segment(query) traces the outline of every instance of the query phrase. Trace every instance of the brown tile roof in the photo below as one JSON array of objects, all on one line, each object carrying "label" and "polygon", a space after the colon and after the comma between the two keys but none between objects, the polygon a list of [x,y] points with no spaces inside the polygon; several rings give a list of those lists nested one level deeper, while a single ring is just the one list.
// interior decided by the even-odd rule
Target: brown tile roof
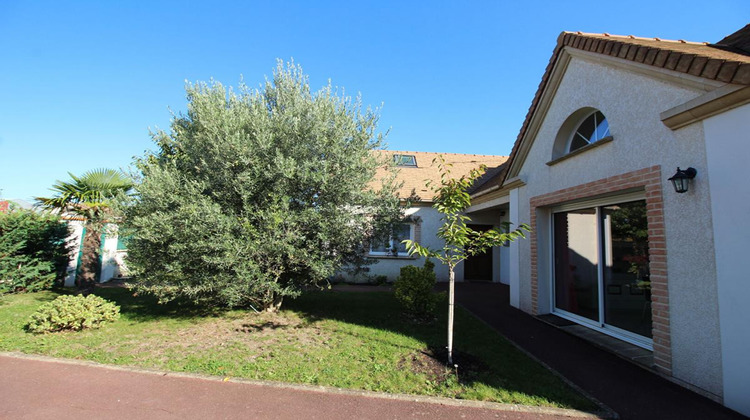
[{"label": "brown tile roof", "polygon": [[562,32],[558,38],[557,44],[533,99],[522,127],[511,152],[509,161],[501,173],[484,183],[481,189],[487,189],[494,185],[502,185],[507,175],[508,168],[518,152],[519,145],[526,132],[551,76],[558,58],[565,47],[606,55],[721,82],[745,85],[750,85],[750,54],[744,49],[750,47],[750,24],[715,44],[636,37],[576,32]]},{"label": "brown tile roof", "polygon": [[[441,154],[446,162],[452,164],[451,175],[457,177],[468,174],[472,170],[483,164],[487,166],[487,174],[477,181],[476,185],[480,184],[489,176],[498,172],[500,167],[508,160],[508,156],[444,153],[405,151],[380,150],[376,152],[386,155],[386,159],[392,159],[395,154],[416,156],[417,167],[399,166],[397,180],[404,183],[398,191],[399,197],[406,198],[414,194],[423,202],[432,202],[433,193],[425,184],[428,179],[439,183],[440,177],[437,164],[432,162]],[[387,175],[386,168],[381,168],[376,175],[377,179]]]},{"label": "brown tile roof", "polygon": [[750,55],[750,23],[736,32],[726,37],[712,46],[741,54]]},{"label": "brown tile roof", "polygon": [[566,46],[582,50],[611,56],[709,79],[726,83],[743,84],[750,84],[750,56],[726,50],[716,45],[683,41],[675,41],[656,38],[643,38],[631,36],[620,36],[605,34],[589,34],[578,32],[574,33],[568,32],[561,35],[562,39],[558,39],[558,45],[562,47]]}]

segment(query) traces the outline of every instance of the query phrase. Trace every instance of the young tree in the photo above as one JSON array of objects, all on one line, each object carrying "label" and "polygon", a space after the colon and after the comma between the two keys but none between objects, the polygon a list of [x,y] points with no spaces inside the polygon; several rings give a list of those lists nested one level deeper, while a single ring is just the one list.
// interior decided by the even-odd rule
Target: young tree
[{"label": "young tree", "polygon": [[375,186],[375,169],[383,164],[372,150],[381,148],[383,137],[375,132],[378,116],[372,109],[363,110],[360,101],[339,95],[330,85],[313,94],[299,65],[279,63],[272,78],[256,91],[242,84],[235,91],[216,82],[187,85],[187,114],[173,117],[170,133],[158,132],[153,135],[157,150],[136,161],[143,180],[136,188],[138,197],[126,213],[127,227],[134,232],[128,247],[128,267],[134,273],[136,288],[166,301],[180,297],[202,304],[233,307],[247,305],[271,311],[278,309],[284,297],[297,295],[304,287],[322,284],[343,265],[363,259],[365,239],[395,221],[401,214],[394,186],[387,179],[384,186]]},{"label": "young tree", "polygon": [[50,190],[57,194],[49,198],[40,197],[36,198],[38,204],[45,208],[57,210],[62,214],[67,213],[74,214],[84,219],[85,234],[83,240],[83,251],[81,259],[81,269],[76,279],[76,284],[79,290],[86,291],[92,289],[96,281],[96,274],[99,268],[102,229],[107,221],[111,221],[115,216],[112,209],[113,201],[120,195],[132,190],[133,182],[131,178],[119,171],[111,169],[97,169],[86,172],[79,177],[69,173],[72,181],[57,181]]},{"label": "young tree", "polygon": [[455,295],[454,290],[455,276],[454,271],[457,264],[469,257],[486,251],[490,248],[496,246],[525,237],[524,231],[530,231],[529,225],[521,224],[515,231],[505,232],[510,224],[506,223],[501,229],[497,227],[486,231],[476,231],[466,226],[471,219],[462,213],[471,205],[470,195],[467,191],[478,177],[484,173],[485,169],[483,165],[477,169],[473,169],[469,174],[456,179],[450,177],[450,164],[446,164],[441,155],[437,160],[441,176],[439,186],[433,186],[429,181],[427,185],[435,194],[433,207],[437,209],[442,215],[443,224],[438,230],[437,236],[445,241],[441,250],[432,250],[410,240],[403,241],[411,255],[417,254],[423,257],[437,259],[448,266],[449,272],[448,344],[448,364],[453,365],[453,327]]}]

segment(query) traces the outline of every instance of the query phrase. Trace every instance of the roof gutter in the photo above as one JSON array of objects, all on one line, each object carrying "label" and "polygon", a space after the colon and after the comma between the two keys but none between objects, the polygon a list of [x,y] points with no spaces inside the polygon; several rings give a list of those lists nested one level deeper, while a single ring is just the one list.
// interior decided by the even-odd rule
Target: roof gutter
[{"label": "roof gutter", "polygon": [[482,196],[496,190],[500,189],[500,185],[494,185],[494,186],[476,193],[470,195],[470,198],[474,198]]},{"label": "roof gutter", "polygon": [[741,106],[750,102],[750,87],[746,86],[741,86],[728,84],[661,113],[660,117],[664,125],[674,130],[736,107]]}]

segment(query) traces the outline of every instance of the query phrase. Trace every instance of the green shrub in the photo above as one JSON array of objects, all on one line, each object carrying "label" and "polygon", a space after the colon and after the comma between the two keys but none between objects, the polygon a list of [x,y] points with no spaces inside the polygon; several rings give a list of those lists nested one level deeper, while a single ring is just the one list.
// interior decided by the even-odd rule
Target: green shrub
[{"label": "green shrub", "polygon": [[433,291],[436,281],[436,276],[434,272],[434,264],[430,260],[426,260],[423,268],[410,265],[401,268],[400,275],[394,284],[394,288],[395,296],[404,308],[407,313],[420,320],[427,320],[432,318],[438,300],[441,296]]},{"label": "green shrub", "polygon": [[403,218],[393,177],[378,174],[387,159],[376,151],[381,148],[382,136],[376,132],[378,112],[362,108],[359,100],[348,99],[330,86],[314,93],[299,65],[280,63],[272,77],[258,91],[243,85],[231,90],[216,82],[188,85],[187,113],[173,118],[170,132],[154,132],[157,150],[135,160],[140,180],[132,204],[126,207],[125,224],[135,232],[128,245],[128,262],[137,292],[155,295],[161,303],[180,298],[204,306],[251,307],[271,311],[278,310],[284,298],[298,296],[307,288],[321,286],[342,267],[362,264],[366,259],[364,242]]},{"label": "green shrub", "polygon": [[368,279],[368,283],[378,286],[382,286],[387,284],[388,280],[387,276],[383,275],[373,275],[375,276],[370,276]]},{"label": "green shrub", "polygon": [[68,227],[58,216],[20,209],[0,214],[0,294],[27,291],[36,291],[51,287],[55,280],[62,282],[66,273],[69,255],[69,247],[67,240],[70,233]]},{"label": "green shrub", "polygon": [[53,301],[41,305],[37,311],[31,317],[27,327],[27,331],[38,333],[53,332],[65,330],[72,330],[76,331],[88,328],[98,328],[107,322],[112,322],[118,319],[120,308],[116,305],[100,297],[93,295],[84,296],[80,295],[70,296],[59,296]]}]

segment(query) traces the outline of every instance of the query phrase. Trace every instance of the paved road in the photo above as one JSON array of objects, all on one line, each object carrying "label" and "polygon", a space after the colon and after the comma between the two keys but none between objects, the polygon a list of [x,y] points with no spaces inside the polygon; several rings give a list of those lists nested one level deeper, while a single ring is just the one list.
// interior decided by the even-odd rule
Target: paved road
[{"label": "paved road", "polygon": [[559,419],[570,418],[560,411],[515,411],[519,409],[507,405],[502,409],[474,406],[458,406],[459,401],[436,399],[393,398],[349,391],[303,389],[306,387],[283,387],[276,385],[265,385],[165,374],[147,373],[93,365],[15,356],[5,354],[0,356],[0,419],[103,419],[114,420],[155,419],[384,419]]}]

